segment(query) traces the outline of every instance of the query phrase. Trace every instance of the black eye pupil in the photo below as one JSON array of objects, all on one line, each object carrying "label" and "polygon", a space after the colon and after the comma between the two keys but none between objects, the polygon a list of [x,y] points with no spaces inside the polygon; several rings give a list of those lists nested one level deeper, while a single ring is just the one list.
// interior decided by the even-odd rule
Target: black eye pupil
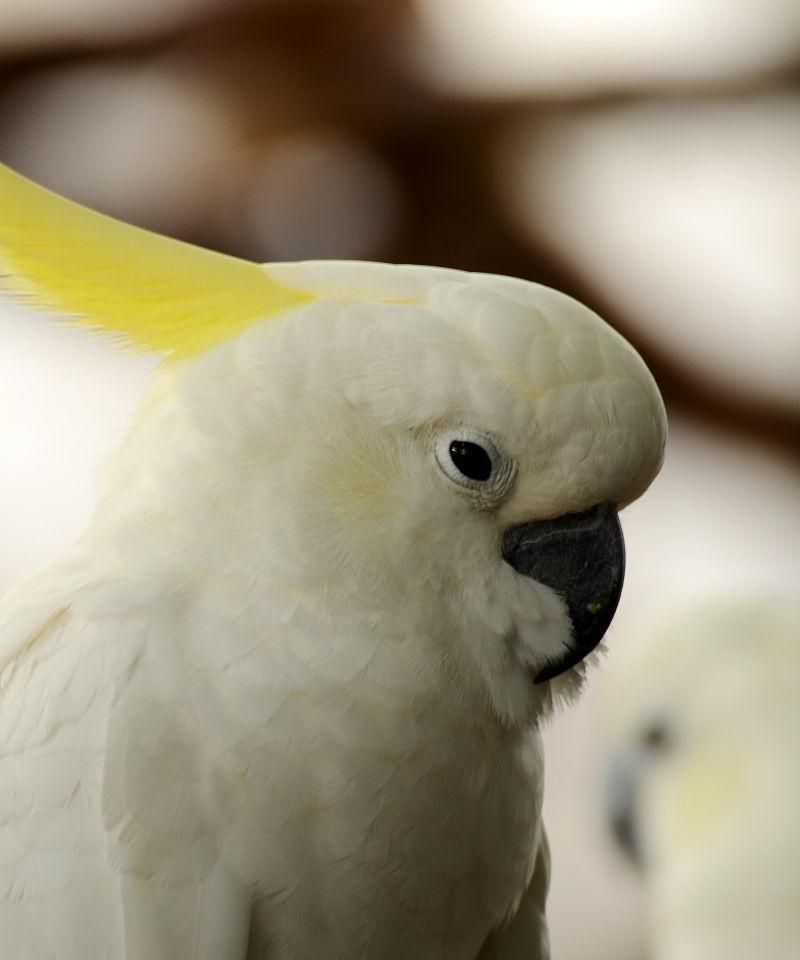
[{"label": "black eye pupil", "polygon": [[454,440],[449,444],[449,454],[454,464],[462,474],[471,479],[481,481],[489,480],[492,470],[492,461],[488,454],[480,445],[466,441]]}]

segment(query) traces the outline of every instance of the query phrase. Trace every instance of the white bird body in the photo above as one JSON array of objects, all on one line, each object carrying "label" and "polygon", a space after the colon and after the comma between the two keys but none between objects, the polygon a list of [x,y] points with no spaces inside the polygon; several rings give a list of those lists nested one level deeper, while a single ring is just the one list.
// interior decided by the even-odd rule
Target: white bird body
[{"label": "white bird body", "polygon": [[[15,960],[238,960],[477,960],[534,960],[548,957],[544,912],[548,859],[540,818],[544,770],[537,727],[558,692],[577,688],[581,670],[539,685],[531,677],[570,642],[570,619],[557,592],[514,570],[500,555],[501,531],[524,521],[584,510],[599,502],[625,503],[642,493],[660,464],[665,429],[660,399],[641,359],[594,315],[562,294],[520,281],[430,268],[334,263],[263,267],[277,291],[303,291],[278,321],[257,322],[161,373],[126,444],[106,471],[105,486],[91,528],[67,556],[19,586],[0,606],[0,938]],[[499,464],[491,485],[458,487],[436,464],[437,443],[465,425],[481,431]]]},{"label": "white bird body", "polygon": [[[27,657],[17,648],[4,676],[2,784],[3,816],[14,820],[3,845],[1,928],[23,957],[235,957],[255,948],[262,926],[273,957],[475,957],[488,933],[513,913],[530,880],[539,844],[542,764],[536,733],[504,727],[475,700],[451,698],[434,653],[413,628],[387,637],[342,604],[332,625],[301,597],[211,570],[183,577],[174,570],[121,564],[110,550],[84,563],[81,555],[28,582],[18,599],[25,609],[2,623],[2,636],[32,647]],[[323,638],[328,656],[308,662],[309,640]],[[187,916],[205,921],[188,940],[183,929]],[[24,613],[32,607],[44,615],[35,627]],[[410,903],[414,905],[415,927],[404,920]],[[398,857],[413,868],[397,876]],[[72,917],[65,940],[64,911]],[[231,634],[231,618],[244,629]]]}]

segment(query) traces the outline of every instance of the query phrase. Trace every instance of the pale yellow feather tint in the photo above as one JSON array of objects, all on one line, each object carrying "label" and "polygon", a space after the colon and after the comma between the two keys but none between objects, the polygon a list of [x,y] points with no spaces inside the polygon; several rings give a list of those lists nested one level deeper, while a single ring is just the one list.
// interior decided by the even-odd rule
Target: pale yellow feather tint
[{"label": "pale yellow feather tint", "polygon": [[256,321],[312,301],[314,296],[277,283],[257,264],[174,240],[121,222],[88,209],[47,190],[0,164],[0,291],[32,305],[64,315],[70,320],[118,335],[121,339],[147,350],[167,352],[173,359],[195,355],[237,335]]}]

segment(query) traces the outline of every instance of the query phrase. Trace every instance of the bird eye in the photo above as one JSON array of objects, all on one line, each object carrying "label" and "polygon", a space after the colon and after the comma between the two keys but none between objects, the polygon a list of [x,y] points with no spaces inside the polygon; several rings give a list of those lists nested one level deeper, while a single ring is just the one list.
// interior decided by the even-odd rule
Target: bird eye
[{"label": "bird eye", "polygon": [[449,445],[449,456],[456,468],[467,478],[478,481],[487,481],[491,476],[493,467],[491,457],[483,447],[476,443],[463,440],[453,440]]},{"label": "bird eye", "polygon": [[672,738],[669,728],[662,722],[658,722],[654,721],[645,726],[641,732],[640,737],[641,742],[646,751],[650,753],[663,753],[667,751],[672,744]]},{"label": "bird eye", "polygon": [[435,444],[435,454],[440,468],[450,481],[479,495],[482,503],[487,506],[492,502],[498,502],[508,491],[515,475],[516,469],[513,461],[499,450],[495,442],[486,435],[465,427],[441,433]]}]

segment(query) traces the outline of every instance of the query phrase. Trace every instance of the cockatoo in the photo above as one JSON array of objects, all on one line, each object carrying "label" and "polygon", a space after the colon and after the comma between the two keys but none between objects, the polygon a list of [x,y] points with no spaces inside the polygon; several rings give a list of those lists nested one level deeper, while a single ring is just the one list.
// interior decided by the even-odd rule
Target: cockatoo
[{"label": "cockatoo", "polygon": [[707,600],[666,619],[648,642],[623,658],[614,657],[602,679],[614,760],[610,770],[611,821],[618,838],[645,871],[649,900],[647,930],[653,960],[792,960],[800,957],[800,755],[797,744],[800,727],[800,611],[796,597],[767,596],[756,599]]},{"label": "cockatoo", "polygon": [[544,907],[549,861],[540,819],[543,773],[538,726],[557,696],[579,686],[583,658],[598,644],[613,614],[622,581],[624,549],[616,510],[641,495],[660,468],[665,435],[664,409],[653,379],[635,351],[590,310],[559,292],[522,280],[427,267],[333,261],[258,265],[147,233],[81,208],[2,168],[0,172],[0,290],[166,356],[128,439],[106,472],[104,491],[85,535],[64,557],[19,585],[2,603],[0,634],[0,955],[15,960],[356,960],[531,960],[548,956]]}]

